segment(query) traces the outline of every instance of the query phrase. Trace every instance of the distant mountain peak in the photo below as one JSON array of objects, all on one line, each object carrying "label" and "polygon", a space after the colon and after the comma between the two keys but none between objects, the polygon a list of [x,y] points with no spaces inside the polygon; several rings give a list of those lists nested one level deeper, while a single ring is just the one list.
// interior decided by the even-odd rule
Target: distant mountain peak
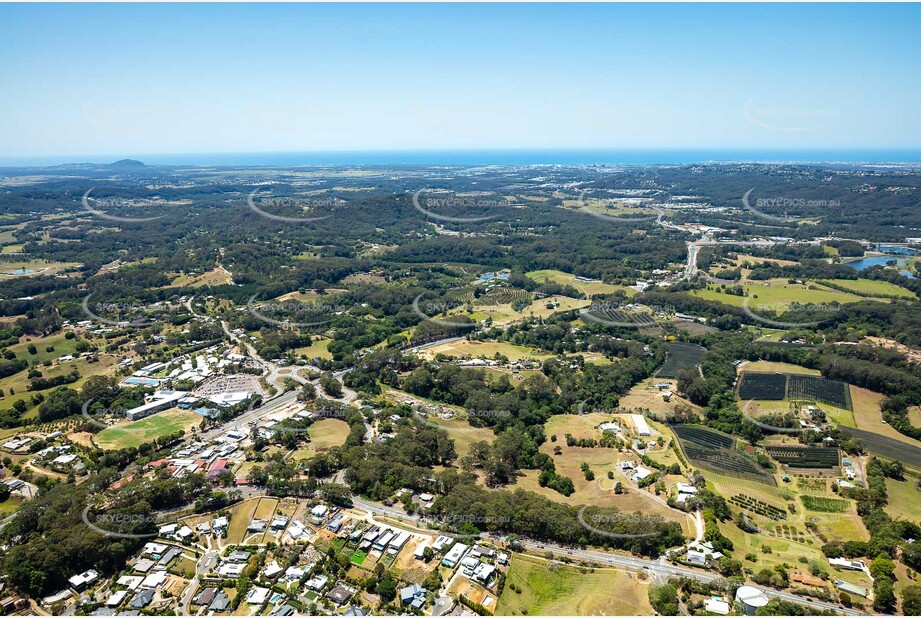
[{"label": "distant mountain peak", "polygon": [[145,167],[144,163],[140,161],[131,159],[123,159],[110,164],[109,163],[109,167],[130,168]]}]

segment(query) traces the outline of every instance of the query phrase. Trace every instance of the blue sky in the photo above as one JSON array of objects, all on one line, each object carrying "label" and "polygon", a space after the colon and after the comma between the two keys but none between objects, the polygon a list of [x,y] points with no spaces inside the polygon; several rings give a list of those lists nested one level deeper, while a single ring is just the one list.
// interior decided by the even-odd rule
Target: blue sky
[{"label": "blue sky", "polygon": [[921,148],[921,81],[921,5],[684,4],[570,5],[528,4],[272,5],[0,4],[0,84],[0,157],[158,153],[503,148]]}]

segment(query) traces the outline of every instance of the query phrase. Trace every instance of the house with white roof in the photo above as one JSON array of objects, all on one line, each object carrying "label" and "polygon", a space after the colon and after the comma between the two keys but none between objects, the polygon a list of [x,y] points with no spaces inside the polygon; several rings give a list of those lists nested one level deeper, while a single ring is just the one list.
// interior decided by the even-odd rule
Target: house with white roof
[{"label": "house with white roof", "polygon": [[267,578],[273,578],[284,570],[282,568],[277,561],[273,560],[264,567],[263,571],[263,575]]},{"label": "house with white roof", "polygon": [[729,615],[731,608],[728,601],[709,598],[704,600],[704,609],[709,612],[720,615]]},{"label": "house with white roof", "polygon": [[650,476],[653,472],[649,469],[641,465],[637,466],[631,478],[634,482],[645,479]]},{"label": "house with white roof", "polygon": [[127,590],[120,590],[115,592],[109,596],[105,603],[107,607],[117,607],[124,601],[127,596],[128,592]]},{"label": "house with white roof", "polygon": [[251,605],[262,605],[267,601],[270,591],[268,588],[254,587],[250,591],[246,598],[246,602]]},{"label": "house with white roof", "polygon": [[99,576],[97,571],[91,569],[68,578],[71,588],[79,592],[83,590],[88,586],[98,580]]},{"label": "house with white roof", "polygon": [[141,583],[139,588],[146,589],[155,589],[161,587],[166,581],[169,574],[165,571],[157,571],[147,575]]}]

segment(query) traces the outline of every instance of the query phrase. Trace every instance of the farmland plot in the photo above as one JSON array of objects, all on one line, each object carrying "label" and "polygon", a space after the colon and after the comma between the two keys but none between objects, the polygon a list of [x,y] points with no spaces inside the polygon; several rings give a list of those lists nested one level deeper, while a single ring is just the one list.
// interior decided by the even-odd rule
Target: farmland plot
[{"label": "farmland plot", "polygon": [[671,427],[678,437],[682,449],[691,463],[702,468],[731,476],[743,478],[774,485],[776,480],[753,460],[735,449],[735,439],[723,433],[699,426],[679,425]]},{"label": "farmland plot", "polygon": [[657,377],[666,378],[677,378],[679,370],[685,367],[697,367],[702,361],[707,350],[694,344],[682,342],[671,342],[667,344],[667,354],[665,362],[656,374]]},{"label": "farmland plot", "polygon": [[779,373],[759,373],[746,371],[741,374],[738,386],[738,394],[741,400],[775,400],[792,399],[816,401],[847,410],[853,410],[849,384],[819,376]]},{"label": "farmland plot", "polygon": [[840,463],[840,456],[838,448],[826,447],[771,446],[765,448],[768,455],[780,463],[793,468],[826,469],[836,468]]}]

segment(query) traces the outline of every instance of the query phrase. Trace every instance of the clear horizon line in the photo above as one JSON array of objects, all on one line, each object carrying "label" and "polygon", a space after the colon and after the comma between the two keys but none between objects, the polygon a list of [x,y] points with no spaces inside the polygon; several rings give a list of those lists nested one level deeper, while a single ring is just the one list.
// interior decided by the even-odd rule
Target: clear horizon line
[{"label": "clear horizon line", "polygon": [[[894,146],[852,147],[837,146],[823,147],[730,147],[724,146],[702,147],[677,146],[663,147],[496,147],[474,148],[431,148],[304,150],[157,152],[119,154],[41,155],[0,156],[0,168],[42,168],[71,165],[104,165],[127,159],[138,160],[151,167],[190,166],[296,167],[301,166],[356,165],[538,165],[646,164],[651,165],[710,163],[831,163],[914,164],[921,163],[921,147]],[[293,161],[279,162],[233,161],[232,158],[277,157],[321,157],[341,158],[351,155],[370,157],[415,157],[415,161]],[[522,161],[427,161],[419,155],[452,155],[468,156],[482,154],[484,159],[503,154],[525,156],[543,155],[543,160]],[[689,154],[686,160],[657,160],[593,160],[583,156],[579,161],[553,160],[554,154],[565,155],[564,159],[573,155],[674,155]],[[208,158],[227,159],[220,162],[208,162]],[[913,155],[904,159],[900,158],[903,153]]]}]

